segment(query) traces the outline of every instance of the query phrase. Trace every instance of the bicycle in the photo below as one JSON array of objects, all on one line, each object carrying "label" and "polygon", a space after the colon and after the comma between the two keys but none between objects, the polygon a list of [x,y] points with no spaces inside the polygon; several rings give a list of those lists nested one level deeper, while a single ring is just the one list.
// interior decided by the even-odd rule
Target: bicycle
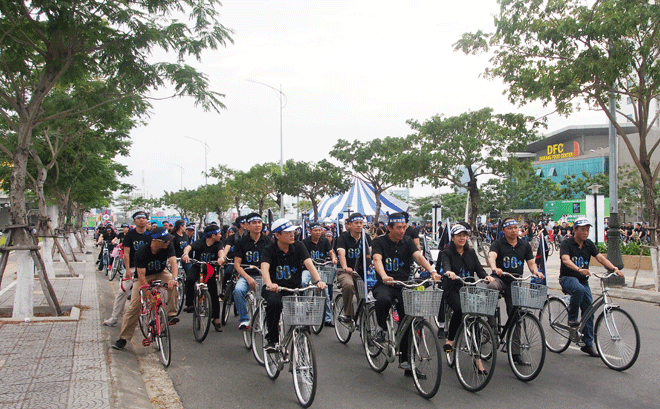
[{"label": "bicycle", "polygon": [[[305,296],[300,294],[317,287],[313,285],[304,288],[294,289],[279,287],[278,291],[286,291],[294,294],[282,297],[283,308],[279,323],[279,341],[274,352],[264,352],[264,363],[268,377],[273,380],[277,378],[285,363],[290,363],[295,393],[300,404],[305,408],[310,406],[314,400],[317,384],[317,367],[314,349],[309,332],[309,327],[323,321],[323,313],[325,305],[325,296]],[[285,326],[289,329],[284,332]]]},{"label": "bicycle", "polygon": [[602,311],[595,321],[594,330],[594,341],[601,358],[606,365],[613,370],[622,371],[629,369],[637,360],[640,349],[640,335],[636,323],[630,315],[618,305],[614,304],[608,295],[607,279],[617,274],[612,272],[608,274],[591,274],[599,278],[602,294],[593,301],[590,308],[582,316],[577,327],[568,326],[568,306],[564,300],[554,295],[549,295],[540,313],[540,320],[546,333],[546,346],[551,352],[560,353],[565,351],[572,342],[579,346],[584,345],[581,339],[582,333],[588,320],[602,307]]},{"label": "bicycle", "polygon": [[[160,280],[155,280],[148,284],[140,287],[140,294],[141,310],[138,319],[140,328],[144,336],[143,342],[143,346],[147,347],[154,343],[157,350],[162,364],[167,368],[171,361],[171,340],[167,314],[163,300],[166,296],[167,292],[167,285],[163,284]],[[149,291],[152,296],[155,300],[153,303],[149,301],[146,291]]]},{"label": "bicycle", "polygon": [[[228,322],[229,316],[233,305],[233,307],[235,316],[238,315],[236,309],[233,298],[233,292],[235,288],[238,278],[238,273],[236,271],[229,280],[228,280],[223,292],[222,301],[223,301],[221,313],[221,322],[223,326]],[[242,267],[247,268],[257,268],[256,266],[248,265],[241,265]],[[227,266],[232,265],[231,260],[227,260]]]},{"label": "bicycle", "polygon": [[113,250],[113,254],[116,253],[113,258],[112,264],[108,272],[108,278],[111,282],[115,277],[115,276],[119,275],[120,279],[124,276],[125,269],[123,257],[124,258],[123,248],[120,243],[114,248],[119,250]]},{"label": "bicycle", "polygon": [[335,325],[335,333],[340,343],[345,344],[349,341],[353,332],[357,330],[360,331],[361,340],[363,339],[361,325],[367,321],[367,317],[365,293],[365,283],[360,276],[354,273],[355,285],[357,302],[357,306],[355,310],[354,317],[350,322],[342,322],[339,317],[343,314],[344,308],[344,303],[343,296],[340,291],[334,298],[332,314]]},{"label": "bicycle", "polygon": [[207,266],[218,266],[218,263],[213,261],[204,262],[193,259],[189,259],[191,263],[200,264],[200,281],[195,283],[195,295],[193,315],[193,335],[198,342],[203,342],[208,334],[211,323],[212,313],[211,298],[207,286],[207,280],[216,273],[214,267],[210,273]]},{"label": "bicycle", "polygon": [[253,295],[256,303],[250,321],[250,339],[252,352],[255,359],[260,365],[264,365],[264,347],[266,343],[265,338],[266,321],[265,308],[265,304],[261,293],[263,286],[263,280],[259,277],[254,277],[258,284]]},{"label": "bicycle", "polygon": [[101,244],[102,248],[101,250],[102,254],[101,258],[99,262],[98,271],[103,271],[105,268],[105,274],[108,275],[108,270],[110,267],[110,259],[108,247],[108,242],[104,241]]},{"label": "bicycle", "polygon": [[[245,302],[250,319],[250,323],[252,323],[252,319],[256,312],[262,299],[260,291],[263,286],[263,279],[259,276],[256,275],[251,277],[256,281],[254,290],[249,290],[245,297]],[[244,330],[242,332],[244,344],[247,349],[251,350],[253,344],[251,330],[250,326],[250,331]],[[247,271],[251,269],[259,271],[255,266],[248,265],[242,266]]]},{"label": "bicycle", "polygon": [[545,285],[523,282],[533,276],[517,278],[509,273],[504,274],[516,280],[511,283],[511,293],[513,309],[505,325],[501,325],[501,313],[499,303],[496,308],[494,333],[503,353],[506,352],[509,364],[515,376],[522,381],[527,382],[536,378],[540,373],[543,367],[546,353],[545,348],[545,335],[538,318],[529,310],[541,310],[547,297],[548,289]]},{"label": "bicycle", "polygon": [[183,263],[180,257],[177,257],[178,272],[177,279],[177,297],[176,315],[178,316],[181,312],[185,304],[186,282],[186,272],[184,268]]},{"label": "bicycle", "polygon": [[[314,262],[321,280],[329,285],[334,281],[336,275],[337,267],[331,263],[333,261],[326,261],[324,262],[315,260]],[[321,332],[324,326],[323,319],[320,325],[315,325],[311,326],[311,332],[317,335]],[[325,317],[325,309],[324,311],[324,319]],[[328,302],[325,303],[328,304]]]},{"label": "bicycle", "polygon": [[376,317],[376,310],[372,303],[367,310],[367,317],[362,326],[363,342],[368,362],[372,370],[381,372],[396,359],[400,352],[400,345],[409,328],[411,328],[408,345],[408,352],[414,384],[420,395],[427,399],[431,398],[437,393],[441,380],[441,350],[436,333],[425,317],[436,315],[439,309],[442,297],[442,290],[433,287],[421,291],[417,289],[424,289],[426,284],[432,282],[432,279],[427,279],[419,283],[411,284],[395,280],[390,283],[404,287],[402,291],[405,314],[394,331],[392,315],[388,314],[386,337],[384,341],[378,341],[377,334],[380,330]]}]

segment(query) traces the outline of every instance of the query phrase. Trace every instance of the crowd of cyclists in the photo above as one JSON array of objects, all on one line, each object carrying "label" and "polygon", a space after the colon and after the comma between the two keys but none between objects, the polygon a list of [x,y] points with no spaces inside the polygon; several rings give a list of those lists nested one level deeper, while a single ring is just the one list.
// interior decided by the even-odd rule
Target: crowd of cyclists
[{"label": "crowd of cyclists", "polygon": [[[588,279],[590,275],[589,264],[591,256],[618,275],[623,274],[601,254],[587,237],[591,223],[585,218],[578,218],[570,227],[566,221],[552,224],[525,222],[521,227],[516,219],[508,217],[495,224],[479,224],[477,235],[490,243],[486,265],[491,271],[487,273],[471,244],[472,230],[466,222],[438,226],[439,252],[436,260],[431,260],[425,238],[432,233],[430,224],[410,224],[406,213],[389,214],[386,222],[367,225],[366,215],[351,213],[344,224],[307,222],[298,227],[285,218],[266,223],[258,212],[238,217],[232,225],[209,224],[202,229],[179,220],[174,222],[150,223],[146,211],[133,214],[133,226],[122,224],[118,235],[111,224],[99,225],[97,244],[122,247],[125,271],[115,298],[112,315],[102,324],[115,327],[121,319],[121,333],[111,347],[121,351],[132,338],[140,308],[139,288],[157,279],[167,285],[169,292],[167,306],[170,326],[180,321],[176,311],[177,281],[179,273],[186,275],[185,313],[193,312],[194,284],[200,277],[202,263],[214,264],[206,282],[211,300],[212,325],[218,333],[223,331],[220,313],[223,290],[237,276],[233,292],[240,331],[250,331],[250,318],[245,297],[251,291],[259,292],[266,302],[266,352],[274,352],[277,346],[282,300],[281,287],[300,288],[312,282],[325,294],[327,306],[322,324],[331,327],[356,320],[353,302],[344,302],[341,314],[332,316],[333,283],[344,300],[354,300],[358,278],[370,283],[379,329],[374,337],[377,343],[386,336],[388,316],[394,304],[399,321],[405,316],[401,287],[390,285],[395,281],[407,281],[413,278],[413,265],[417,264],[420,277],[442,283],[443,305],[438,312],[439,336],[444,337],[444,304],[449,305],[454,313],[447,324],[448,330],[443,348],[445,353],[451,353],[462,316],[459,294],[463,280],[485,280],[488,287],[502,293],[507,313],[511,315],[511,282],[522,276],[525,266],[539,282],[544,282],[544,271],[539,271],[531,244],[536,236],[562,241],[560,251],[561,266],[559,282],[564,292],[571,296],[569,306],[569,326],[578,322],[579,310],[584,314],[592,300]],[[336,281],[324,283],[314,263],[325,261],[337,267]],[[591,356],[599,356],[593,345],[593,318],[583,333],[582,351]],[[410,376],[411,368],[407,354],[408,336],[403,336],[398,366]],[[524,359],[515,350],[512,357],[517,364],[525,365]],[[474,366],[481,374],[489,371],[476,361]],[[263,287],[257,288],[258,278],[263,279]],[[128,309],[123,307],[130,298]]]}]

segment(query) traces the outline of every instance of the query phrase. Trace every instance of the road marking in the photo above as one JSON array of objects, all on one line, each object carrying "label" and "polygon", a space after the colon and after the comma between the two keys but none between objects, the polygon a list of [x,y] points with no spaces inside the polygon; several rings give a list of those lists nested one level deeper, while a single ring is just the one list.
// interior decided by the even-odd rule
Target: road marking
[{"label": "road marking", "polygon": [[0,296],[1,296],[11,288],[16,285],[16,281],[12,281],[8,286],[1,290],[0,291]]}]

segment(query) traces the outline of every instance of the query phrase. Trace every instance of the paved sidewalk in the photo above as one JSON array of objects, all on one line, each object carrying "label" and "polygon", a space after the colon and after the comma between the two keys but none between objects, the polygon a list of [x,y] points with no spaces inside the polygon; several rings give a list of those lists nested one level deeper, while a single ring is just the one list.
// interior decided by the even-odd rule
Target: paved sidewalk
[{"label": "paved sidewalk", "polygon": [[[111,341],[116,337],[117,328],[102,327],[102,323],[114,296],[112,289],[116,288],[118,281],[108,282],[104,274],[96,271],[95,263],[97,252],[88,240],[88,248],[93,254],[80,255],[82,262],[74,263],[74,268],[79,277],[62,277],[69,273],[64,263],[55,263],[57,278],[50,281],[64,311],[75,305],[70,317],[36,317],[29,322],[13,322],[9,319],[0,319],[0,408],[127,408],[170,407],[159,403],[162,399],[152,393],[154,373],[158,383],[167,387],[167,383],[162,380],[168,376],[161,366],[151,365],[155,360],[155,355],[140,351],[136,354],[126,351],[115,351],[110,348]],[[13,305],[15,285],[15,266],[10,262],[0,290],[0,312],[10,312]],[[47,304],[40,287],[39,281],[35,279],[34,292],[35,313],[46,309]]]}]

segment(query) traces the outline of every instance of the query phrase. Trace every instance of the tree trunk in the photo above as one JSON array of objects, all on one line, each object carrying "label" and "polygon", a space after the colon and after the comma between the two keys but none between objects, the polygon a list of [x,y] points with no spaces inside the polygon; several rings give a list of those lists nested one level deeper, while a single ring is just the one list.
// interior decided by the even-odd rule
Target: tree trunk
[{"label": "tree trunk", "polygon": [[470,197],[470,202],[469,223],[471,227],[472,231],[477,232],[476,220],[478,213],[478,208],[479,192],[477,186],[476,177],[468,183],[468,193]]},{"label": "tree trunk", "polygon": [[318,203],[314,196],[310,198],[313,207],[314,215],[314,221],[317,222],[318,222],[319,216]]},{"label": "tree trunk", "polygon": [[374,217],[373,225],[377,225],[378,224],[381,208],[380,193],[381,195],[382,191],[378,189],[374,189],[376,205],[376,213]]}]

